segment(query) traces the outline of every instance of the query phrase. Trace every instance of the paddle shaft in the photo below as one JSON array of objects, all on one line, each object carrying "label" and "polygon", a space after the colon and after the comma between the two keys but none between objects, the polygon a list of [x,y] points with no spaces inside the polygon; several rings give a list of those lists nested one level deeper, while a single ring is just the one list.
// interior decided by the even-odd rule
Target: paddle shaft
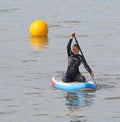
[{"label": "paddle shaft", "polygon": [[[78,44],[78,47],[81,53],[82,57],[84,58],[84,61],[87,63],[87,62],[81,49],[79,44],[76,38],[76,36],[74,36],[74,38],[77,44]],[[96,85],[94,77],[92,77],[93,81]],[[97,85],[96,86],[97,86]]]},{"label": "paddle shaft", "polygon": [[74,37],[74,38],[76,42],[78,45],[79,51],[80,49],[81,54],[85,61],[86,61],[86,60],[83,53],[77,40],[75,36]]}]

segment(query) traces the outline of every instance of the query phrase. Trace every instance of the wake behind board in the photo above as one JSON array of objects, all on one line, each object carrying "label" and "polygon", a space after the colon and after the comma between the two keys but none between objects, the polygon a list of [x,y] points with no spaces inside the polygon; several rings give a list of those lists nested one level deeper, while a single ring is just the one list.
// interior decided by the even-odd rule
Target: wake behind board
[{"label": "wake behind board", "polygon": [[55,88],[67,91],[72,91],[70,92],[75,91],[92,91],[96,90],[96,86],[97,87],[95,83],[93,81],[79,82],[76,81],[72,82],[66,83],[62,81],[62,76],[56,76],[52,77],[52,86]]}]

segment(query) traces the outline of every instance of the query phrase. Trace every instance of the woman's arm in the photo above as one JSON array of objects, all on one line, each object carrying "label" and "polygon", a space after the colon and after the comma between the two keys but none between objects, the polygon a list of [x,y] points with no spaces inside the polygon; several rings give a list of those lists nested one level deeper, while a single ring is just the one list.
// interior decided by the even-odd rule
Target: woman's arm
[{"label": "woman's arm", "polygon": [[89,72],[91,77],[95,76],[94,75],[93,71],[91,69],[87,63],[85,59],[84,61],[84,59],[81,55],[81,59],[82,63],[87,71]]},{"label": "woman's arm", "polygon": [[71,37],[67,45],[67,51],[68,57],[70,57],[72,52],[71,49],[71,44],[73,39]]},{"label": "woman's arm", "polygon": [[75,33],[72,33],[69,41],[67,45],[67,51],[68,57],[70,57],[72,53],[71,48],[71,44],[73,39],[75,35]]}]

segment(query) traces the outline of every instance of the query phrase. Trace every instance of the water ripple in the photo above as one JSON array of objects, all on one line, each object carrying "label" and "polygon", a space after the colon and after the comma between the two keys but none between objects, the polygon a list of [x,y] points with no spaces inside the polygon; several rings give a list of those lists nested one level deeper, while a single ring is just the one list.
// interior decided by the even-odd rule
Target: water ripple
[{"label": "water ripple", "polygon": [[18,8],[12,8],[10,9],[0,9],[0,13],[10,12],[15,11],[21,10]]},{"label": "water ripple", "polygon": [[108,97],[103,100],[119,100],[120,98],[120,97]]}]

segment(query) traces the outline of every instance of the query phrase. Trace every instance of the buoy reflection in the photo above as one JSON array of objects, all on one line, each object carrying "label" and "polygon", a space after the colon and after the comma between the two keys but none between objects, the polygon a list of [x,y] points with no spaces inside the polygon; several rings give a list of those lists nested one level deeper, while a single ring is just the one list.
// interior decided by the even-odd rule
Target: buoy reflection
[{"label": "buoy reflection", "polygon": [[33,49],[40,50],[44,49],[45,47],[48,43],[48,37],[46,36],[44,37],[30,37],[30,41],[31,45],[33,48]]}]

